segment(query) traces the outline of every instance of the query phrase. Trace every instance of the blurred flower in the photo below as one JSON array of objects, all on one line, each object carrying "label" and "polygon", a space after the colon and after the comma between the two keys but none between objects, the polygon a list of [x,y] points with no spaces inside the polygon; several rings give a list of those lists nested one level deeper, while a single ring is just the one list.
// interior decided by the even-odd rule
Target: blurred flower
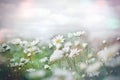
[{"label": "blurred flower", "polygon": [[107,48],[105,48],[105,49],[98,52],[98,54],[97,54],[99,59],[105,62],[111,59],[112,58],[116,55],[119,48],[119,45],[114,45],[112,46],[111,46]]},{"label": "blurred flower", "polygon": [[87,61],[88,63],[92,63],[96,61],[96,59],[94,58],[92,58]]},{"label": "blurred flower", "polygon": [[35,54],[36,53],[40,53],[42,51],[36,46],[32,46],[24,49],[24,53],[31,53]]},{"label": "blurred flower", "polygon": [[42,49],[45,50],[46,48],[47,47],[43,46]]},{"label": "blurred flower", "polygon": [[106,40],[103,40],[102,43],[105,44],[106,44]]},{"label": "blurred flower", "polygon": [[10,50],[10,46],[5,43],[4,43],[0,45],[0,52],[5,52]]},{"label": "blurred flower", "polygon": [[32,54],[33,53],[27,53],[27,57],[30,57]]},{"label": "blurred flower", "polygon": [[13,58],[9,60],[11,61],[9,62],[14,62],[16,60]]},{"label": "blurred flower", "polygon": [[52,48],[53,46],[50,42],[49,44],[49,48]]},{"label": "blurred flower", "polygon": [[71,49],[70,52],[69,57],[71,57],[71,58],[76,56],[79,55],[81,50],[78,50],[77,48],[75,49]]},{"label": "blurred flower", "polygon": [[25,48],[30,46],[30,43],[29,42],[24,40],[23,42],[22,40],[20,46]]},{"label": "blurred flower", "polygon": [[44,64],[44,69],[51,69],[51,67],[50,66],[46,64],[45,66]]},{"label": "blurred flower", "polygon": [[31,43],[31,46],[33,46],[37,45],[40,41],[39,39],[35,39],[37,40],[33,40]]},{"label": "blurred flower", "polygon": [[31,68],[26,70],[28,72],[32,72],[37,71],[35,69]]},{"label": "blurred flower", "polygon": [[71,47],[72,46],[72,42],[66,42],[64,45],[64,47]]},{"label": "blurred flower", "polygon": [[58,69],[54,69],[53,71],[53,75],[48,79],[46,80],[75,80],[72,74],[73,73],[67,70]]},{"label": "blurred flower", "polygon": [[120,55],[119,57],[113,58],[109,61],[105,62],[105,65],[109,67],[116,67],[120,66]]},{"label": "blurred flower", "polygon": [[17,62],[12,62],[11,64],[10,62],[10,67],[14,67],[24,65],[22,64],[24,63],[20,64]]},{"label": "blurred flower", "polygon": [[48,57],[43,57],[45,58],[40,59],[40,62],[43,63],[47,61],[48,61]]},{"label": "blurred flower", "polygon": [[90,58],[94,56],[92,55],[94,54],[90,53],[88,54],[88,58]]},{"label": "blurred flower", "polygon": [[95,62],[95,63],[88,66],[86,70],[86,73],[90,76],[95,76],[99,75],[99,71],[97,71],[101,68],[102,64],[101,62]]},{"label": "blurred flower", "polygon": [[62,44],[56,44],[56,49],[58,50],[62,48]]},{"label": "blurred flower", "polygon": [[79,31],[79,32],[74,33],[74,36],[79,37],[85,34],[87,32],[83,31]]},{"label": "blurred flower", "polygon": [[64,47],[62,50],[67,53],[68,52],[70,51],[70,47]]},{"label": "blurred flower", "polygon": [[83,78],[87,75],[84,74],[82,74],[82,78]]},{"label": "blurred flower", "polygon": [[31,80],[32,79],[40,78],[45,76],[46,72],[44,70],[40,70],[36,71],[33,69],[29,69],[28,72],[31,72],[27,74],[27,78]]},{"label": "blurred flower", "polygon": [[55,50],[51,56],[50,57],[50,62],[53,62],[60,59],[64,57],[64,52],[61,50]]},{"label": "blurred flower", "polygon": [[80,45],[80,40],[75,40],[74,43],[75,47],[76,46]]},{"label": "blurred flower", "polygon": [[82,47],[85,48],[88,46],[88,43],[82,43]]},{"label": "blurred flower", "polygon": [[19,45],[22,43],[21,39],[17,38],[19,39],[15,39],[11,41],[12,44]]},{"label": "blurred flower", "polygon": [[81,70],[85,70],[87,68],[87,64],[85,63],[80,63],[80,68]]},{"label": "blurred flower", "polygon": [[29,62],[29,59],[21,58],[20,61],[20,63],[25,63]]}]

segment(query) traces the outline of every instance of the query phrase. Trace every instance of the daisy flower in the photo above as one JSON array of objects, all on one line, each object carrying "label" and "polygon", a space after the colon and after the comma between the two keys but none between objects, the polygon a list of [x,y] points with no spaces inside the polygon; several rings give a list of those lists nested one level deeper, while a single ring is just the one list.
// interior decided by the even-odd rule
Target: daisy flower
[{"label": "daisy flower", "polygon": [[69,57],[75,57],[75,56],[80,54],[80,49],[79,51],[76,47],[76,49],[71,49],[70,52]]},{"label": "daisy flower", "polygon": [[56,36],[56,37],[52,39],[52,41],[55,46],[64,42],[64,39],[62,35],[60,35]]}]

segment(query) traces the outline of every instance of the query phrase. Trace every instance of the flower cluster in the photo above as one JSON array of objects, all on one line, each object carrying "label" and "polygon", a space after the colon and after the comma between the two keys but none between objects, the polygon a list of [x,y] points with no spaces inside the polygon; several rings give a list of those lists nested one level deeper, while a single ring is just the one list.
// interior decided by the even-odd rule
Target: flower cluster
[{"label": "flower cluster", "polygon": [[[32,40],[30,41],[31,40],[14,39],[5,43],[1,44],[0,45],[0,53],[4,53],[8,52],[8,54],[4,54],[6,58],[1,57],[1,54],[0,57],[0,64],[3,62],[8,61],[7,66],[8,67],[12,69],[16,74],[15,76],[19,76],[18,73],[22,75],[24,75],[21,73],[26,73],[24,77],[31,80],[90,80],[95,80],[99,79],[102,80],[111,79],[111,78],[115,79],[114,76],[110,76],[114,73],[118,75],[120,74],[119,70],[120,64],[120,46],[117,44],[110,44],[108,40],[103,40],[101,44],[103,47],[99,49],[96,50],[91,44],[93,43],[89,41],[86,31],[79,31],[77,32],[69,33],[66,35],[57,35],[52,38],[48,44],[42,44],[39,39]],[[119,41],[119,37],[115,40]],[[119,78],[118,76],[117,79]],[[118,69],[118,73],[117,71]]]},{"label": "flower cluster", "polygon": [[0,45],[0,53],[3,53],[10,50],[10,46],[8,44],[4,43]]}]

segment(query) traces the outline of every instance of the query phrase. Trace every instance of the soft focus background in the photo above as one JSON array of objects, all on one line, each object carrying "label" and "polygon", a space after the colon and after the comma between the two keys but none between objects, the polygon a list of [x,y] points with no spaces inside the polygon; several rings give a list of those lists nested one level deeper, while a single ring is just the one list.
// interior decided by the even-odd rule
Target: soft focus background
[{"label": "soft focus background", "polygon": [[86,30],[90,32],[92,39],[97,38],[95,37],[100,38],[113,37],[119,36],[120,26],[120,1],[118,0],[0,0],[0,41],[4,41],[5,38],[9,38],[18,36],[22,37],[33,38],[39,38],[45,40],[49,38],[55,34],[59,33],[74,32],[72,31]]},{"label": "soft focus background", "polygon": [[120,80],[120,22],[120,0],[0,0],[0,80]]}]

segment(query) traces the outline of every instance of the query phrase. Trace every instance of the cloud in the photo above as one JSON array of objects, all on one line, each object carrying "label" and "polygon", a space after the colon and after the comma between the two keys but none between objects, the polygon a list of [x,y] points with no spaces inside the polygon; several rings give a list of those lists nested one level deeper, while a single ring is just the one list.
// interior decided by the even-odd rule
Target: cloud
[{"label": "cloud", "polygon": [[[109,20],[113,26],[118,24],[115,23],[116,19],[115,15],[108,4],[108,1],[105,1],[104,4],[101,2],[97,0],[88,0],[88,2],[84,0],[62,0],[50,0],[52,1],[44,0],[22,0],[17,4],[19,5],[15,5],[14,1],[9,4],[13,6],[13,8],[9,7],[5,8],[7,9],[5,10],[2,9],[4,17],[2,17],[2,23],[3,25],[8,27],[13,28],[20,34],[24,35],[25,34],[29,36],[34,35],[40,36],[44,34],[46,34],[46,35],[50,33],[51,34],[55,32],[61,32],[66,30],[66,31],[70,30],[70,31],[74,29],[75,31],[76,29],[78,30],[84,27],[92,32],[107,30],[111,29],[110,28],[108,24],[109,24]],[[8,3],[4,3],[4,7],[8,6]],[[114,19],[113,18],[110,17],[113,16],[115,20],[114,21],[114,22],[110,19]],[[7,13],[7,15],[4,15],[4,13]],[[6,11],[9,10],[8,12]],[[112,24],[113,23],[115,24]],[[30,34],[32,35],[29,35]]]}]

